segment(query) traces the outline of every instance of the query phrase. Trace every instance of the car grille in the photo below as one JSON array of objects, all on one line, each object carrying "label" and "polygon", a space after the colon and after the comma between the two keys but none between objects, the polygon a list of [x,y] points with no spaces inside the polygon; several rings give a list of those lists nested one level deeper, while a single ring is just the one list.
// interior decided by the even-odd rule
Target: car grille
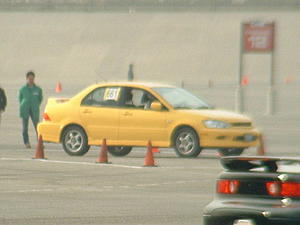
[{"label": "car grille", "polygon": [[251,142],[257,140],[258,137],[254,135],[248,134],[246,134],[242,136],[237,136],[233,139],[236,141]]},{"label": "car grille", "polygon": [[231,123],[232,127],[252,127],[252,123],[250,122],[238,122],[234,123]]}]

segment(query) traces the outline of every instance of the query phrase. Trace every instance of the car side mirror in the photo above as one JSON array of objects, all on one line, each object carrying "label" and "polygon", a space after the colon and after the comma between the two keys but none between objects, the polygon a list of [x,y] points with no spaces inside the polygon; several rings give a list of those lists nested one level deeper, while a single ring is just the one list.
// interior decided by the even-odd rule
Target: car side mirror
[{"label": "car side mirror", "polygon": [[155,101],[151,103],[150,109],[156,111],[161,111],[162,109],[162,104],[160,102],[156,101]]}]

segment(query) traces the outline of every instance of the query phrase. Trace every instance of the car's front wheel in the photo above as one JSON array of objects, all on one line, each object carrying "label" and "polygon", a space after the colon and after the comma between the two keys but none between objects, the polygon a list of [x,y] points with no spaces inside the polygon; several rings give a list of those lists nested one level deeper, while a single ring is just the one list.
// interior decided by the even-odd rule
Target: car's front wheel
[{"label": "car's front wheel", "polygon": [[183,128],[182,128],[177,131],[176,132],[174,136],[174,145],[175,151],[178,156],[188,158],[197,157],[200,153],[202,149],[199,145],[199,138],[195,131],[191,128],[187,127]]},{"label": "car's front wheel", "polygon": [[244,149],[245,148],[222,148],[218,149],[218,151],[219,152],[221,156],[234,156],[241,155],[243,153]]},{"label": "car's front wheel", "polygon": [[123,146],[109,146],[108,149],[108,151],[111,155],[116,156],[125,156],[131,152],[132,148],[133,147]]},{"label": "car's front wheel", "polygon": [[90,147],[88,144],[87,136],[86,135],[83,129],[78,126],[69,126],[63,133],[62,140],[62,144],[65,152],[70,155],[75,156],[81,156],[87,153]]}]

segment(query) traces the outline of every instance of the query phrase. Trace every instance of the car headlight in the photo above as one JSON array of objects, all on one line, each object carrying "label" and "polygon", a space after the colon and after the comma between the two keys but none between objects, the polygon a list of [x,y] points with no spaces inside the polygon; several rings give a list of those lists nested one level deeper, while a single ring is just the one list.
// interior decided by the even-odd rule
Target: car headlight
[{"label": "car headlight", "polygon": [[204,120],[204,125],[208,128],[221,128],[221,129],[225,128],[229,128],[230,126],[230,124],[222,121],[214,120],[206,120],[205,122]]}]

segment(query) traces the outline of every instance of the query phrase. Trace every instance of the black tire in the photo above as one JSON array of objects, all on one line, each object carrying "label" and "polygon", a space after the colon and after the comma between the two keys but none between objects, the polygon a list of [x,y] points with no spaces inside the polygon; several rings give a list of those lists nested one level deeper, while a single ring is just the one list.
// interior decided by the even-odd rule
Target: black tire
[{"label": "black tire", "polygon": [[189,158],[193,158],[198,156],[202,150],[199,144],[199,138],[195,131],[191,128],[186,127],[180,129],[175,133],[173,143],[174,143],[174,147],[176,154],[180,157]]},{"label": "black tire", "polygon": [[78,126],[70,126],[63,132],[62,141],[63,148],[66,153],[72,156],[81,156],[87,153],[90,147],[88,144],[88,141],[87,136],[83,129]]},{"label": "black tire", "polygon": [[237,156],[242,154],[244,150],[244,148],[221,148],[217,150],[219,151],[217,152],[219,152],[221,156]]},{"label": "black tire", "polygon": [[131,152],[132,148],[133,147],[123,146],[109,146],[108,149],[108,151],[111,155],[121,157],[121,156],[125,156],[127,155]]}]

